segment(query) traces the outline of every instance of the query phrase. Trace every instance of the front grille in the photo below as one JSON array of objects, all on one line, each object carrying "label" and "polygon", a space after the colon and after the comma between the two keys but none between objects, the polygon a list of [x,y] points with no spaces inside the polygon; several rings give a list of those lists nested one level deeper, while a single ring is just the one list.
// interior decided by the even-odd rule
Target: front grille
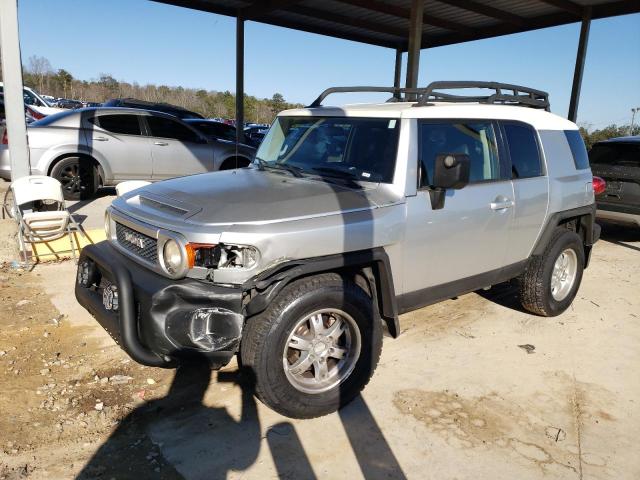
[{"label": "front grille", "polygon": [[158,263],[157,246],[157,240],[142,233],[132,229],[120,223],[116,222],[116,235],[118,243],[122,247],[145,260],[154,263]]}]

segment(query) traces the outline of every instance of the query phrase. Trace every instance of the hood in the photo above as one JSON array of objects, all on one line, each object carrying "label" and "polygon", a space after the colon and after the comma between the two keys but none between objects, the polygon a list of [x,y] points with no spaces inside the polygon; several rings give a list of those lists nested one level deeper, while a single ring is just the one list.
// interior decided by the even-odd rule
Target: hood
[{"label": "hood", "polygon": [[115,207],[143,220],[153,221],[155,217],[177,219],[192,224],[207,225],[262,224],[286,221],[374,208],[394,203],[393,196],[380,190],[377,184],[361,188],[350,188],[315,177],[296,178],[287,172],[261,171],[255,168],[246,168],[177,178],[159,182],[132,192],[114,201]]}]

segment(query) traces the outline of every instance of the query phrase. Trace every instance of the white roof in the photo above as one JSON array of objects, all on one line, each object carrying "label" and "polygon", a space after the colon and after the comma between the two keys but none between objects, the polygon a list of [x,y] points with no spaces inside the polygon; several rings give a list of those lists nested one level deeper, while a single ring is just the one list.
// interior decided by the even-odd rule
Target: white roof
[{"label": "white roof", "polygon": [[403,102],[396,103],[362,104],[351,104],[338,107],[332,106],[286,110],[279,115],[284,116],[337,116],[360,117],[397,118],[452,119],[483,119],[514,120],[528,123],[538,130],[577,130],[578,128],[575,124],[567,119],[540,109],[526,107],[506,105],[490,105],[474,103],[435,103],[428,106],[414,107],[415,103]]}]

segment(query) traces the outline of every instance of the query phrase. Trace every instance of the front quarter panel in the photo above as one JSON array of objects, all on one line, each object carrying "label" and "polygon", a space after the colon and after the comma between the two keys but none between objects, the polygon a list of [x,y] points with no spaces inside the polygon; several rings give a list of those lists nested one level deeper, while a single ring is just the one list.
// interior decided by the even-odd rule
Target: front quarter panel
[{"label": "front quarter panel", "polygon": [[[262,225],[234,225],[220,235],[219,241],[226,244],[253,245],[260,251],[260,259],[257,266],[250,271],[234,270],[214,270],[214,282],[235,284],[243,283],[260,272],[286,261],[311,258],[369,249],[377,247],[388,247],[398,244],[402,239],[405,214],[404,203],[390,206],[335,215]],[[401,265],[400,252],[393,248],[386,248],[389,255],[395,282]]]}]

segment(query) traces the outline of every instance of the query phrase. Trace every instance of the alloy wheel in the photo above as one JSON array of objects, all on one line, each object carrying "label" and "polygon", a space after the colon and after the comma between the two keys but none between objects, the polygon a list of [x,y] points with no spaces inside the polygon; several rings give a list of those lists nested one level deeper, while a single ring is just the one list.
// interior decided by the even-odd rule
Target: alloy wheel
[{"label": "alloy wheel", "polygon": [[361,337],[359,329],[354,319],[344,311],[337,309],[324,309],[313,312],[301,319],[296,323],[289,336],[284,347],[283,358],[283,365],[287,379],[294,388],[305,393],[316,394],[325,392],[344,382],[352,372],[360,355],[361,343]]}]

